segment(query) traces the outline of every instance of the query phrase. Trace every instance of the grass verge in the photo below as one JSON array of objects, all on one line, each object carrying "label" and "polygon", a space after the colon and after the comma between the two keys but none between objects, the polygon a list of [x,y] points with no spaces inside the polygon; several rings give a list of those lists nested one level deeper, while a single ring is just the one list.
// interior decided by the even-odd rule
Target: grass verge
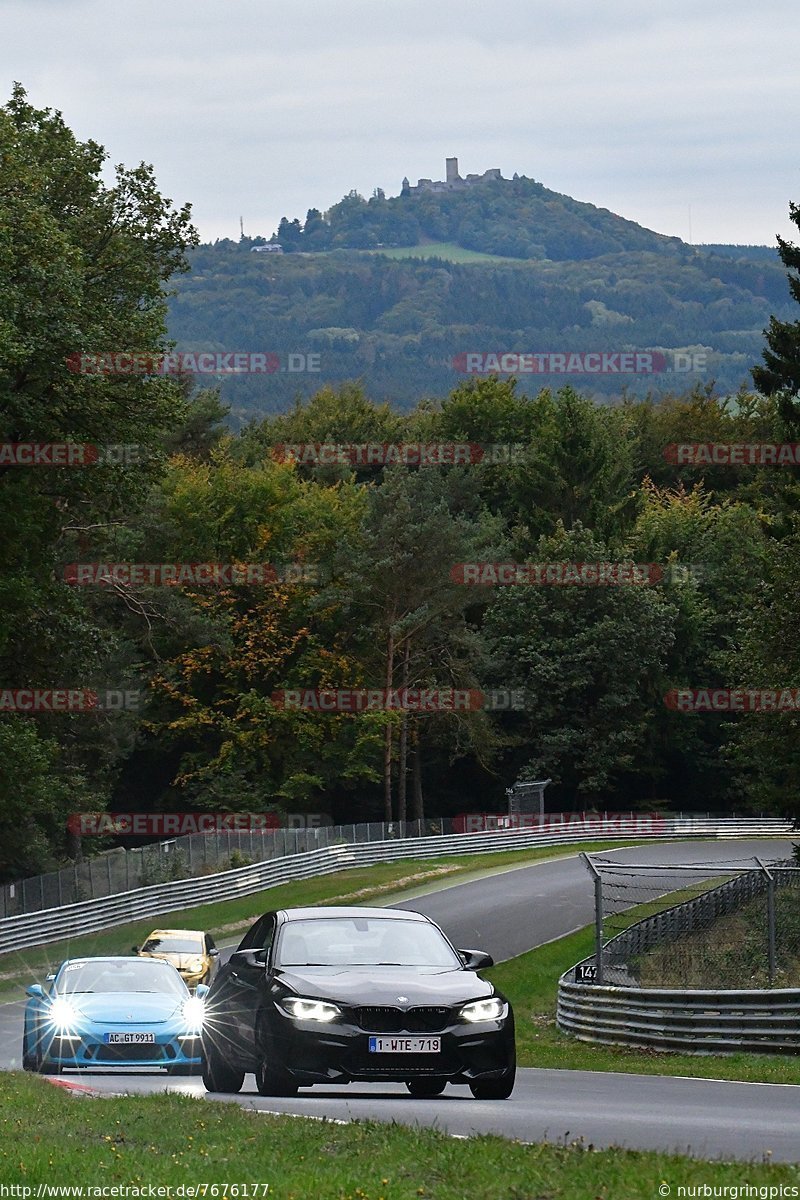
[{"label": "grass verge", "polygon": [[[587,928],[501,964],[485,973],[511,1001],[515,1009],[518,1059],[521,1066],[578,1070],[685,1076],[754,1082],[800,1084],[800,1057],[746,1053],[726,1055],[695,1055],[663,1052],[652,1049],[604,1046],[581,1041],[560,1032],[556,1026],[557,983],[561,973],[594,951],[594,929]],[[642,916],[641,910],[637,909],[637,920]]]},{"label": "grass verge", "polygon": [[[0,1181],[35,1188],[38,1184],[83,1185],[85,1198],[91,1187],[184,1185],[183,1196],[204,1195],[187,1189],[206,1185],[205,1196],[220,1200],[246,1196],[260,1200],[481,1200],[635,1200],[657,1196],[666,1182],[675,1197],[680,1185],[730,1185],[742,1181],[743,1168],[651,1152],[591,1149],[577,1145],[526,1145],[487,1135],[458,1141],[436,1130],[366,1122],[345,1125],[247,1112],[234,1104],[204,1103],[177,1093],[96,1100],[74,1097],[44,1081],[13,1073],[0,1076]],[[793,1194],[788,1189],[800,1183],[800,1171],[796,1166],[761,1164],[746,1167],[747,1183],[765,1188],[761,1195]]]},{"label": "grass verge", "polygon": [[69,956],[129,953],[132,945],[141,943],[152,930],[159,927],[205,929],[218,939],[234,940],[262,913],[272,908],[335,903],[358,904],[380,899],[384,901],[404,891],[426,886],[434,887],[465,881],[474,874],[574,855],[578,850],[590,852],[643,843],[633,840],[558,847],[544,847],[492,853],[441,857],[422,860],[410,859],[347,870],[272,887],[236,900],[200,906],[114,927],[94,934],[70,938],[22,951],[16,951],[0,956],[0,1003],[20,998],[20,989],[32,982],[41,982],[45,974]]}]

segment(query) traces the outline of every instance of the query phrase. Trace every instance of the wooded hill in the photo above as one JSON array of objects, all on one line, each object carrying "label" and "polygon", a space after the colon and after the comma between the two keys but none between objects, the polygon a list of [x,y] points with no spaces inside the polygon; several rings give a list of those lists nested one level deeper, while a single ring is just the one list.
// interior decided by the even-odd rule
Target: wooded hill
[{"label": "wooded hill", "polygon": [[[224,240],[190,252],[191,273],[177,280],[168,326],[180,349],[267,351],[277,355],[281,365],[273,374],[221,378],[222,394],[239,420],[260,412],[284,411],[296,395],[309,396],[323,383],[360,379],[373,398],[409,409],[420,396],[443,397],[460,379],[453,362],[466,352],[529,353],[656,350],[685,368],[694,354],[695,371],[663,370],[654,375],[574,374],[568,380],[599,400],[631,395],[665,395],[712,381],[723,394],[751,385],[750,366],[759,360],[769,315],[792,315],[785,275],[774,252],[765,247],[695,247],[650,231],[611,213],[550,191],[529,179],[483,183],[461,192],[415,194],[387,199],[379,193],[367,200],[352,193],[324,215],[311,208],[305,222],[282,220],[278,237],[284,253],[253,252],[265,239]],[[563,376],[521,375],[520,389],[527,394],[567,381]],[[313,371],[288,371],[289,355],[319,355]]]}]

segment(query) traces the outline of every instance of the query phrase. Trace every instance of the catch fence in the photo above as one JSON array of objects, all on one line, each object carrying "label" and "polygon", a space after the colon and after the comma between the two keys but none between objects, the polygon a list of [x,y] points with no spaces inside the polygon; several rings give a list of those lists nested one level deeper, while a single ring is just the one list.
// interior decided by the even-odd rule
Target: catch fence
[{"label": "catch fence", "polygon": [[[791,860],[766,863],[759,859],[739,859],[682,865],[622,864],[594,855],[583,855],[595,881],[595,952],[592,960],[576,967],[576,980],[602,985],[707,989],[778,986],[800,981],[800,868]],[[631,925],[631,908],[645,914]],[[665,905],[664,896],[674,901]]]}]

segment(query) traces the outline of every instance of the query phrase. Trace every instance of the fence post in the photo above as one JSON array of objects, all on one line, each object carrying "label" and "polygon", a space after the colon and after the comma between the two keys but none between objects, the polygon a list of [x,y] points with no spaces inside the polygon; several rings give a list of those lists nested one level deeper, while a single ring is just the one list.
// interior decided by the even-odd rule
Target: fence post
[{"label": "fence post", "polygon": [[775,883],[774,876],[760,858],[755,858],[767,879],[767,913],[768,935],[768,974],[770,986],[774,984],[776,969],[776,924],[775,901]]},{"label": "fence post", "polygon": [[589,854],[582,852],[580,856],[591,873],[594,880],[595,904],[595,982],[598,986],[603,984],[603,905],[602,877],[591,860]]}]

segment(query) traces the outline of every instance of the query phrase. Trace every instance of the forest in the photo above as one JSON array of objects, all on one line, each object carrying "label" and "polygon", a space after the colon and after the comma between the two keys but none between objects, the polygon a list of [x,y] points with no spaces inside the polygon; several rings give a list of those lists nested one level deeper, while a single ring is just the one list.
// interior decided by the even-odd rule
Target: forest
[{"label": "forest", "polygon": [[[773,313],[785,319],[793,312],[785,274],[774,250],[766,257],[749,255],[746,247],[706,250],[647,233],[650,240],[630,237],[626,249],[595,242],[583,256],[571,259],[454,261],[446,257],[391,258],[388,251],[337,249],[324,252],[259,253],[250,239],[199,246],[187,252],[192,271],[173,280],[168,312],[168,330],[180,351],[265,352],[274,356],[278,368],[270,374],[226,373],[215,380],[237,426],[258,414],[284,411],[297,396],[309,398],[322,382],[338,384],[357,379],[377,402],[408,411],[423,397],[443,397],[463,380],[464,353],[657,352],[663,368],[653,373],[519,376],[518,387],[528,395],[569,382],[601,403],[632,397],[663,396],[711,383],[722,396],[752,385],[750,370],[763,345],[763,329]],[[435,245],[417,248],[420,254],[449,252]],[[311,355],[316,369],[304,369]]]},{"label": "forest", "polygon": [[[502,809],[506,787],[517,778],[553,778],[547,801],[558,810],[794,811],[800,765],[797,715],[792,710],[686,706],[676,692],[800,688],[798,613],[800,494],[794,466],[751,461],[690,461],[676,446],[798,442],[796,331],[779,320],[787,290],[784,269],[719,255],[711,268],[678,250],[642,251],[673,270],[687,303],[728,328],[715,306],[770,331],[757,385],[723,394],[708,380],[660,397],[624,396],[604,405],[571,380],[527,391],[511,377],[462,378],[420,388],[411,404],[390,405],[377,385],[320,374],[309,397],[232,421],[220,389],[185,375],[82,373],[69,369],[73,356],[127,347],[155,357],[169,349],[167,319],[210,275],[222,290],[226,264],[230,325],[220,311],[216,342],[244,350],[258,343],[236,341],[254,283],[285,269],[286,294],[264,293],[289,331],[295,310],[315,326],[338,324],[354,304],[373,323],[385,312],[419,312],[420,291],[404,295],[403,265],[288,255],[268,264],[241,247],[199,248],[189,212],[162,197],[150,168],[118,169],[112,183],[101,183],[102,149],[77,140],[58,114],[34,109],[20,88],[0,114],[0,213],[12,236],[0,238],[0,268],[7,283],[0,322],[0,439],[5,445],[93,446],[97,453],[0,467],[0,878],[36,873],[75,856],[69,814],[102,811],[325,811],[337,822]],[[498,328],[524,309],[533,275],[465,268],[463,277],[427,263],[415,269],[425,298],[453,318],[486,319],[484,288],[491,288]],[[336,707],[287,704],[286,695],[339,692],[513,695],[513,704]],[[31,711],[13,704],[19,689],[89,690],[125,703]],[[541,287],[554,331],[576,323],[585,304],[577,283]],[[596,297],[627,289],[595,258]],[[322,275],[331,298],[344,277],[349,287],[325,308],[313,281]],[[424,447],[460,448],[433,461]],[[660,345],[668,323],[649,314]],[[346,448],[321,460],[319,447]]]}]

